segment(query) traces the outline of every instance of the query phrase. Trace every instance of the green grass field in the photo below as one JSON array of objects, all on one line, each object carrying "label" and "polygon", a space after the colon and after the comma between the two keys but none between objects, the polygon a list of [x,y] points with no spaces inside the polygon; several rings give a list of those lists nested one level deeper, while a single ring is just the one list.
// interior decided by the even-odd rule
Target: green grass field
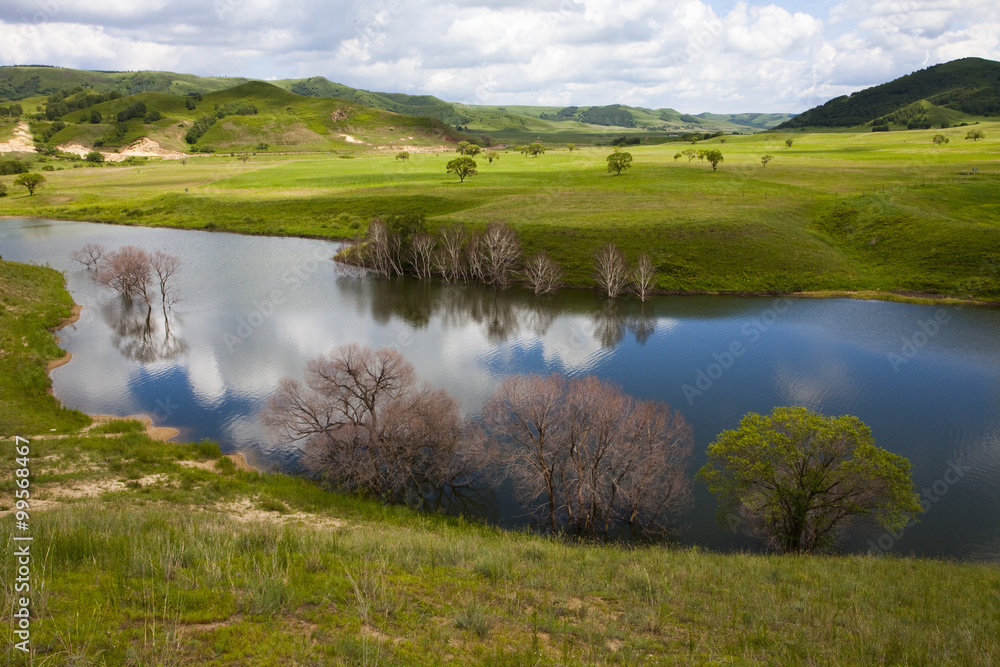
[{"label": "green grass field", "polygon": [[[56,438],[48,429],[55,405],[42,389],[44,360],[58,355],[47,328],[68,309],[68,297],[55,270],[0,261],[0,331],[4,363],[23,368],[24,381],[4,385],[3,455],[0,459],[0,520],[12,533],[17,461],[9,440],[14,433],[30,439],[31,656],[19,654],[11,622],[0,623],[0,657],[10,665],[566,665],[704,664],[850,665],[873,664],[994,665],[1000,660],[1000,571],[995,565],[874,557],[795,557],[711,553],[662,545],[640,547],[602,546],[501,530],[325,491],[309,481],[284,475],[242,471],[212,443],[177,444],[152,441],[138,422],[111,421],[81,433],[88,420],[62,423],[70,435]],[[14,612],[17,542],[0,541],[0,607]],[[12,392],[33,391],[8,406]]]},{"label": "green grass field", "polygon": [[[720,148],[726,158],[715,173],[706,162],[672,157],[690,144],[630,147],[635,167],[619,176],[606,173],[607,147],[589,147],[570,152],[559,145],[537,159],[506,151],[490,166],[480,155],[479,174],[461,183],[444,169],[454,154],[414,153],[407,162],[395,160],[395,151],[357,151],[351,154],[257,155],[246,165],[229,156],[191,158],[186,165],[167,161],[136,167],[76,168],[57,160],[46,187],[32,197],[7,185],[13,195],[0,201],[2,214],[95,220],[131,224],[222,229],[250,233],[348,238],[362,232],[373,215],[415,210],[426,215],[432,228],[459,220],[480,228],[492,220],[506,221],[520,231],[527,253],[545,249],[563,265],[569,285],[590,285],[593,252],[610,240],[620,244],[631,259],[647,251],[657,264],[661,290],[685,292],[790,292],[827,290],[942,295],[1000,301],[996,272],[1000,249],[1000,174],[996,168],[1000,123],[982,123],[988,138],[975,142],[963,139],[967,128],[879,133],[773,133],[715,138],[693,148]],[[952,142],[936,147],[930,139],[940,131]],[[775,157],[765,168],[759,158],[766,153]]]}]

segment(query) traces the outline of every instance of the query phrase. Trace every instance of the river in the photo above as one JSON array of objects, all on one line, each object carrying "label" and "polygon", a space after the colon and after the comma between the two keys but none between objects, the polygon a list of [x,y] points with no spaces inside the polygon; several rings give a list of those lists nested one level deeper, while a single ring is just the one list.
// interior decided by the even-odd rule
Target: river
[{"label": "river", "polygon": [[[590,291],[568,290],[540,299],[519,288],[501,294],[478,286],[457,286],[407,279],[379,280],[346,271],[330,260],[339,245],[324,241],[44,220],[0,219],[0,255],[7,260],[46,264],[64,272],[74,300],[84,306],[80,322],[59,332],[62,347],[74,354],[72,362],[52,371],[54,394],[67,406],[94,414],[148,414],[159,424],[180,427],[184,439],[215,438],[225,451],[244,450],[260,465],[284,465],[288,460],[274,452],[256,414],[282,377],[300,377],[307,359],[345,342],[396,346],[415,366],[419,377],[454,394],[467,415],[475,415],[503,375],[526,372],[592,373],[614,381],[636,397],[662,399],[681,411],[694,429],[696,445],[691,474],[704,463],[704,450],[721,430],[736,427],[745,412],[768,412],[776,405],[799,405],[828,414],[855,414],[872,428],[877,445],[911,459],[915,483],[927,506],[918,524],[894,536],[871,530],[851,538],[844,549],[1000,561],[1000,308],[925,306],[876,301],[694,296],[657,297],[643,305],[633,300],[606,302]],[[181,299],[166,316],[154,308],[151,333],[144,333],[145,309],[130,311],[93,283],[87,270],[68,255],[88,242],[113,248],[129,244],[176,254],[183,262],[177,285]],[[680,519],[678,541],[714,549],[750,549],[754,543],[716,527],[713,498],[697,484],[694,507]],[[519,511],[501,498],[485,513],[505,526],[524,523]]]}]

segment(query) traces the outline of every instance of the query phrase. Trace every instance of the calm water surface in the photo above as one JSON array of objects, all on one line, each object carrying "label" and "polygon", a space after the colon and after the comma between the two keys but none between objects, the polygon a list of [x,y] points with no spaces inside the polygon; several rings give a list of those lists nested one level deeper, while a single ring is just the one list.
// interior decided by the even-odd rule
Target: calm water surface
[{"label": "calm water surface", "polygon": [[[0,254],[4,259],[50,265],[64,272],[75,301],[85,306],[79,323],[58,333],[74,360],[52,373],[55,394],[65,405],[93,414],[148,414],[158,423],[181,428],[186,439],[216,438],[226,451],[247,450],[260,464],[288,464],[272,452],[256,414],[282,377],[300,376],[307,359],[345,342],[396,346],[415,366],[420,377],[455,394],[466,414],[475,414],[503,375],[525,372],[593,373],[618,383],[635,396],[661,399],[680,409],[694,428],[696,441],[691,473],[703,464],[705,448],[721,430],[736,427],[746,411],[769,412],[775,405],[800,405],[829,414],[856,414],[871,427],[878,445],[911,459],[916,486],[928,502],[919,524],[894,537],[875,531],[854,538],[846,548],[866,551],[872,544],[897,553],[1000,561],[1000,309],[920,306],[867,301],[710,297],[660,297],[646,304],[604,302],[588,291],[568,291],[540,300],[519,289],[500,294],[478,288],[347,276],[330,260],[337,243],[59,221],[0,219]],[[154,308],[152,336],[144,336],[145,309],[130,311],[93,284],[87,271],[67,255],[90,241],[111,248],[131,244],[178,255],[184,264],[177,283],[182,299],[167,317]],[[714,499],[698,486],[693,509],[682,518],[681,542],[722,549],[751,548],[754,543],[721,531],[714,523]],[[484,513],[509,526],[524,521],[502,496],[492,501]]]}]

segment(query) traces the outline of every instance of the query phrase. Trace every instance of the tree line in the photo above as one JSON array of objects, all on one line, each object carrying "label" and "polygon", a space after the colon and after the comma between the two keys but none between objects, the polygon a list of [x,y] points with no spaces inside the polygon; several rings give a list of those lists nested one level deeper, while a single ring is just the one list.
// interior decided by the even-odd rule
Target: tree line
[{"label": "tree line", "polygon": [[[547,532],[606,539],[624,528],[635,536],[664,534],[692,498],[692,481],[685,472],[693,449],[692,429],[681,414],[663,402],[633,398],[616,385],[594,377],[515,375],[502,380],[477,416],[463,420],[456,400],[445,391],[417,382],[413,366],[397,351],[347,344],[308,361],[303,380],[283,379],[262,413],[263,422],[281,446],[299,451],[305,471],[337,490],[367,494],[392,502],[418,503],[450,487],[494,485],[510,478],[518,501],[534,513]],[[869,429],[854,416],[827,417],[802,408],[777,408],[769,415],[748,414],[737,429],[723,431],[708,449],[708,461],[695,476],[718,497],[720,524],[755,536],[779,553],[831,552],[856,519],[871,519],[893,531],[914,520],[920,509],[907,460],[875,446]]]},{"label": "tree line", "polygon": [[[357,239],[339,255],[340,260],[370,268],[380,277],[400,276],[407,272],[420,279],[438,276],[450,283],[479,282],[498,289],[506,289],[520,281],[537,295],[555,292],[562,286],[563,269],[544,249],[525,258],[519,234],[506,223],[491,221],[484,230],[471,230],[462,223],[453,223],[431,234],[422,215],[409,213],[373,218],[365,236]],[[594,257],[594,278],[602,294],[611,300],[630,292],[644,302],[654,293],[658,283],[656,266],[649,254],[641,253],[634,265],[629,263],[616,243],[609,243],[598,250]]]}]

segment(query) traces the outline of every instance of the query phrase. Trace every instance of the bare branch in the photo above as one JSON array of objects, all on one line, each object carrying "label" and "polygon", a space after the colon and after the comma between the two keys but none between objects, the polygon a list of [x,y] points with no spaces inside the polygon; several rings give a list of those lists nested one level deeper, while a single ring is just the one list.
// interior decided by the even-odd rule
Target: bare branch
[{"label": "bare branch", "polygon": [[557,291],[562,278],[562,270],[556,262],[543,250],[528,259],[525,265],[524,271],[527,282],[536,295]]},{"label": "bare branch", "polygon": [[595,279],[603,294],[609,298],[617,298],[625,289],[628,279],[628,267],[624,255],[618,246],[612,242],[600,248],[595,257]]}]

